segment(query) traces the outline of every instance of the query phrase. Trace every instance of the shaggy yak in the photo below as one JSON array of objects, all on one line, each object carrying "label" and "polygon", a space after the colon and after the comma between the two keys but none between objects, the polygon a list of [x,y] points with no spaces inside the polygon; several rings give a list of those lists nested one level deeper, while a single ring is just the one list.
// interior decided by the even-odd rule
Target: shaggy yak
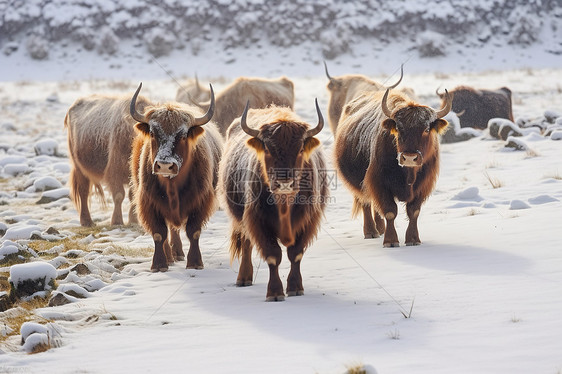
[{"label": "shaggy yak", "polygon": [[[70,155],[71,169],[69,181],[70,189],[70,195],[80,215],[80,225],[85,226],[94,226],[90,213],[88,203],[92,185],[103,200],[104,195],[102,185],[106,185],[111,192],[114,204],[114,209],[111,220],[112,225],[123,225],[122,204],[125,197],[125,185],[129,186],[130,178],[129,158],[131,154],[135,122],[129,114],[130,98],[98,95],[92,95],[77,100],[69,109],[64,120],[64,125],[68,130],[68,147]],[[152,104],[144,97],[139,97],[136,104],[139,111]],[[129,189],[129,197],[131,201],[129,212],[129,220],[132,224],[137,222]]]},{"label": "shaggy yak", "polygon": [[286,247],[291,269],[287,279],[287,296],[304,295],[300,266],[303,254],[317,234],[329,192],[326,180],[325,160],[318,140],[315,136],[323,128],[323,120],[317,101],[316,108],[319,119],[317,126],[311,129],[289,108],[271,106],[265,109],[249,109],[247,104],[241,118],[233,122],[229,130],[219,174],[219,193],[224,206],[232,219],[230,252],[232,259],[241,257],[237,286],[248,286],[252,284],[253,267],[250,259],[254,245],[269,267],[270,274],[266,297],[266,301],[282,301],[285,296],[278,269],[282,259],[282,253],[279,242]]},{"label": "shaggy yak", "polygon": [[[335,142],[335,154],[338,173],[354,196],[354,216],[362,209],[364,217],[363,231],[366,239],[378,237],[384,232],[384,247],[400,246],[394,223],[397,213],[396,200],[404,202],[409,220],[405,241],[407,245],[420,245],[417,223],[422,203],[427,199],[433,189],[438,176],[439,164],[439,142],[438,135],[446,130],[448,123],[442,118],[450,111],[452,98],[448,93],[443,108],[437,111],[429,107],[418,104],[410,99],[407,95],[396,90],[388,89],[383,91],[365,93],[346,105],[343,111]],[[386,218],[386,230],[384,221],[382,217]]]},{"label": "shaggy yak", "polygon": [[[184,227],[190,243],[187,259],[187,268],[203,269],[199,241],[202,227],[210,217],[216,208],[215,188],[218,176],[218,166],[222,149],[222,139],[211,119],[214,111],[214,95],[211,86],[211,103],[208,111],[203,116],[198,108],[180,103],[172,103],[150,106],[141,115],[136,109],[136,104],[141,84],[130,101],[130,114],[138,122],[135,127],[139,133],[134,140],[131,161],[132,188],[140,222],[153,237],[155,248],[151,271],[166,271],[170,263],[184,258],[178,229]],[[171,246],[166,242],[169,230],[171,235]]]},{"label": "shaggy yak", "polygon": [[[249,101],[254,109],[265,108],[270,105],[282,106],[293,109],[294,105],[294,85],[292,81],[285,77],[274,79],[270,79],[239,77],[217,95],[215,115],[213,120],[217,125],[222,135],[225,136],[228,128],[234,119],[240,116],[240,114],[244,109],[246,102]],[[193,103],[201,108],[208,106],[203,102]]]}]

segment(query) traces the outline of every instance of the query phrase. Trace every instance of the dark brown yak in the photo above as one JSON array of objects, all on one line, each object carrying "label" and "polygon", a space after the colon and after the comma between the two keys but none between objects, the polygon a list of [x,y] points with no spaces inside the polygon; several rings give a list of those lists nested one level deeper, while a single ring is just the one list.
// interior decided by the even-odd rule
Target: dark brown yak
[{"label": "dark brown yak", "polygon": [[[94,225],[88,206],[90,192],[94,185],[98,194],[103,198],[104,194],[102,184],[106,185],[111,192],[114,204],[114,209],[111,220],[112,225],[123,225],[122,204],[125,197],[124,185],[129,185],[130,179],[130,171],[129,162],[134,134],[134,121],[129,114],[130,98],[96,95],[92,95],[77,100],[69,109],[64,120],[64,125],[68,130],[68,147],[72,166],[69,179],[70,195],[80,214],[80,222],[82,226],[90,226]],[[139,97],[137,101],[138,110],[142,110],[151,103],[145,98]],[[129,220],[132,224],[137,222],[132,202],[129,211]]]},{"label": "dark brown yak", "polygon": [[[184,227],[190,243],[187,259],[187,268],[202,269],[203,265],[199,244],[201,229],[213,213],[216,207],[215,189],[218,175],[218,165],[222,149],[222,139],[211,119],[214,109],[214,96],[211,89],[211,106],[203,116],[199,109],[185,104],[175,103],[147,107],[143,115],[134,110],[141,84],[130,102],[130,114],[138,122],[135,126],[139,133],[134,141],[131,162],[132,188],[140,222],[153,237],[155,248],[151,271],[166,271],[172,261],[184,259],[178,228]],[[168,229],[171,234],[171,248],[167,243]]]},{"label": "dark brown yak", "polygon": [[[384,85],[369,78],[363,75],[354,75],[350,74],[337,77],[332,77],[329,75],[326,63],[324,62],[326,76],[329,80],[327,87],[330,94],[330,98],[328,106],[328,118],[331,131],[335,136],[342,110],[344,106],[365,92],[374,92],[386,89]],[[404,88],[403,91],[413,98],[414,94],[413,90],[409,88]],[[401,82],[399,81],[389,88],[394,88]],[[401,70],[404,69],[402,65]]]},{"label": "dark brown yak", "polygon": [[[294,108],[294,85],[292,81],[285,77],[274,79],[251,78],[239,77],[217,95],[215,115],[213,120],[217,125],[222,135],[225,136],[228,128],[234,119],[240,116],[240,114],[244,109],[246,102],[250,101],[253,108],[256,109],[265,108],[270,105]],[[196,104],[201,108],[208,107],[207,103]]]},{"label": "dark brown yak", "polygon": [[316,102],[316,108],[319,118],[318,126],[311,129],[291,109],[272,106],[266,109],[245,109],[242,116],[229,127],[225,150],[220,169],[219,191],[224,207],[232,218],[231,241],[230,251],[232,259],[241,257],[236,286],[248,286],[252,284],[253,268],[250,255],[254,244],[269,267],[270,273],[266,301],[284,301],[283,286],[277,269],[283,257],[279,241],[286,247],[291,269],[287,279],[287,296],[304,295],[300,267],[300,262],[305,251],[317,234],[329,192],[326,181],[324,156],[319,146],[320,142],[314,136],[323,128],[323,118]]},{"label": "dark brown yak", "polygon": [[[488,121],[493,118],[501,118],[508,119],[513,122],[511,90],[505,87],[493,91],[487,90],[480,90],[465,86],[458,86],[450,93],[453,94],[452,111],[456,113],[459,118],[461,128],[470,127],[480,129],[486,129],[488,125]],[[445,95],[435,91],[443,101],[445,101]]]},{"label": "dark brown yak", "polygon": [[[438,134],[443,132],[449,124],[441,118],[450,111],[452,97],[448,96],[443,108],[437,111],[431,108],[417,104],[400,91],[386,89],[386,92],[367,93],[354,100],[345,107],[335,141],[336,164],[339,174],[354,195],[354,215],[362,209],[364,217],[363,231],[366,238],[378,237],[384,232],[384,247],[400,246],[394,223],[397,213],[396,200],[406,202],[406,209],[409,220],[405,241],[407,245],[420,245],[417,222],[421,206],[433,189],[438,176],[439,164],[439,145]],[[375,220],[373,220],[372,208],[374,208]],[[386,231],[383,218],[386,217]]]}]

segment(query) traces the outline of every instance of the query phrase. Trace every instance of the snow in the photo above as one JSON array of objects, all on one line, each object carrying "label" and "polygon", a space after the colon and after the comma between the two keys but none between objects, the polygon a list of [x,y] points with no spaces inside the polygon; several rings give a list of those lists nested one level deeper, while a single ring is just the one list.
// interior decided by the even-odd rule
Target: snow
[{"label": "snow", "polygon": [[48,290],[50,289],[49,283],[57,277],[57,270],[49,263],[40,261],[14,265],[10,267],[10,281],[14,286],[17,289],[19,285],[28,280],[34,281],[35,280],[44,280],[45,289]]},{"label": "snow", "polygon": [[[59,276],[57,291],[86,296],[83,300],[69,296],[70,304],[36,310],[37,316],[51,321],[46,328],[58,331],[53,336],[24,324],[17,339],[8,339],[0,347],[0,371],[51,372],[151,372],[344,373],[348,365],[366,365],[371,373],[559,373],[562,369],[562,318],[562,253],[559,246],[562,217],[562,141],[561,129],[548,136],[535,127],[522,131],[524,137],[511,138],[534,152],[505,150],[506,141],[490,138],[485,132],[468,129],[473,139],[441,146],[441,172],[434,192],[422,208],[418,223],[422,246],[385,249],[380,239],[363,240],[361,219],[350,219],[352,196],[338,180],[317,239],[303,257],[302,270],[305,295],[277,303],[264,303],[269,267],[254,253],[254,286],[241,288],[235,286],[239,263],[230,264],[228,249],[228,218],[223,210],[217,211],[200,236],[204,270],[185,270],[185,261],[172,265],[167,273],[150,273],[152,239],[135,227],[108,227],[113,206],[90,198],[92,216],[101,230],[90,232],[70,249],[55,240],[47,258],[37,254],[30,263],[0,269],[15,279],[28,279],[37,275]],[[62,125],[66,110],[78,97],[95,93],[132,94],[141,79],[145,96],[161,101],[173,99],[180,76],[197,73],[202,84],[210,81],[218,92],[238,75],[274,77],[285,74],[295,82],[296,112],[312,124],[317,120],[312,104],[317,96],[325,117],[328,97],[319,46],[311,44],[285,48],[264,44],[257,48],[231,48],[203,43],[196,57],[188,46],[155,60],[120,34],[118,54],[100,56],[97,50],[76,52],[54,45],[47,60],[31,61],[22,45],[9,56],[0,56],[0,100],[3,110],[0,156],[0,230],[7,231],[0,239],[0,257],[23,250],[34,232],[45,238],[48,227],[56,228],[62,237],[72,238],[80,227],[77,210],[67,198],[70,168],[65,130]],[[540,43],[521,48],[511,45],[447,46],[447,56],[423,59],[409,49],[415,41],[387,45],[360,39],[350,50],[328,62],[332,76],[357,72],[384,82],[407,59],[403,86],[412,87],[422,103],[438,107],[435,87],[450,88],[462,84],[491,89],[506,86],[513,90],[515,118],[535,119],[560,113],[561,56],[546,52]],[[83,0],[81,9],[65,5],[60,14],[47,8],[54,26],[80,19],[94,8],[117,14],[116,4]],[[383,5],[389,21],[426,9],[423,3],[403,1],[394,9]],[[340,22],[363,21],[364,2],[349,2]],[[60,345],[42,353],[27,355],[35,344],[52,341],[60,337]],[[333,153],[333,136],[327,128],[318,135],[329,158]],[[12,19],[31,13],[40,16],[40,7],[35,2],[24,10],[6,13]],[[402,205],[395,225],[402,241],[408,223]],[[434,9],[425,17],[447,17],[451,12],[449,3]],[[82,276],[70,269],[76,262],[85,264],[91,273]],[[290,267],[285,254],[279,270],[284,283]],[[35,204],[47,192],[60,199],[50,204]],[[489,24],[489,38],[493,41],[501,25]],[[4,171],[8,165],[20,165],[24,175]],[[145,3],[132,1],[120,7],[137,10]],[[36,153],[35,146],[45,139],[52,145]],[[242,21],[251,26],[261,19],[249,15]],[[477,1],[479,8],[491,10],[491,2]],[[469,21],[475,14],[451,13]],[[127,222],[128,200],[122,209]],[[183,233],[184,252],[189,245]],[[490,179],[502,182],[492,187]],[[10,333],[3,326],[0,335]]]},{"label": "snow", "polygon": [[26,224],[18,225],[18,226],[14,225],[8,228],[2,239],[5,240],[29,239],[33,233],[40,232],[41,228],[37,225],[31,224],[30,225]]}]

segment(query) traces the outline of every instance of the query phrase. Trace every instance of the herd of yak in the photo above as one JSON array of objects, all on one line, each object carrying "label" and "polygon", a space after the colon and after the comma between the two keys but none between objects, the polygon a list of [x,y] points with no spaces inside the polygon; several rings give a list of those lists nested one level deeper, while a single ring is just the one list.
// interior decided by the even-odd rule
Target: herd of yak
[{"label": "herd of yak", "polygon": [[[142,83],[132,97],[118,97],[95,95],[80,98],[69,108],[65,120],[72,166],[69,180],[71,196],[79,212],[81,226],[93,226],[88,204],[89,196],[93,188],[103,197],[103,184],[110,190],[114,204],[111,225],[123,225],[122,206],[127,185],[130,203],[129,219],[131,223],[140,223],[153,238],[155,248],[151,271],[166,271],[173,262],[185,259],[179,230],[184,227],[190,243],[187,258],[187,268],[203,269],[199,240],[202,229],[219,204],[231,217],[230,250],[231,258],[240,258],[237,286],[250,286],[253,278],[252,249],[256,248],[269,267],[269,278],[266,301],[284,301],[285,294],[278,270],[282,257],[281,245],[286,247],[291,266],[287,280],[286,295],[295,296],[304,294],[300,265],[305,250],[317,235],[329,194],[326,159],[316,135],[323,129],[324,120],[317,101],[315,106],[318,122],[312,126],[302,120],[294,111],[294,86],[292,81],[284,77],[277,79],[239,78],[215,96],[213,88],[205,89],[196,81],[178,90],[176,101],[159,105],[140,95]],[[479,91],[464,86],[441,94],[442,106],[438,109],[418,104],[411,89],[396,89],[402,78],[389,88],[362,75],[330,76],[326,67],[330,97],[328,108],[329,126],[335,137],[334,162],[338,175],[354,195],[353,214],[363,213],[365,238],[374,238],[384,235],[384,247],[400,246],[394,223],[397,213],[397,201],[404,202],[409,221],[405,237],[406,245],[421,245],[417,224],[421,206],[434,188],[439,168],[439,135],[446,131],[448,122],[442,118],[452,109],[459,116],[462,127],[486,128],[488,120],[495,117],[511,119],[511,92],[505,88],[495,91]]]}]

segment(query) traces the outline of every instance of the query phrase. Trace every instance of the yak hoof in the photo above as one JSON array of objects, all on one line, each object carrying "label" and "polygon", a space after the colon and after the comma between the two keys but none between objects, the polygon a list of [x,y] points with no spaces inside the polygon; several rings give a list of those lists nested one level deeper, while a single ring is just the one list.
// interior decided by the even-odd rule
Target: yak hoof
[{"label": "yak hoof", "polygon": [[189,265],[189,263],[186,267],[186,269],[193,269],[200,270],[204,269],[204,266],[202,265]]},{"label": "yak hoof", "polygon": [[175,261],[183,261],[185,260],[185,256],[175,256]]},{"label": "yak hoof", "polygon": [[421,245],[421,242],[417,242],[419,241],[415,242],[410,242],[406,243],[406,246],[416,246]]},{"label": "yak hoof", "polygon": [[166,272],[168,271],[168,267],[159,267],[154,268],[151,268],[151,272],[153,273],[162,272]]},{"label": "yak hoof", "polygon": [[270,296],[266,297],[266,302],[272,302],[283,301],[285,300],[285,296],[283,295],[277,295],[275,296]]},{"label": "yak hoof", "polygon": [[252,280],[248,280],[244,281],[237,281],[236,284],[237,287],[244,287],[251,286],[252,284]]},{"label": "yak hoof", "polygon": [[304,294],[304,290],[300,290],[296,291],[287,291],[287,295],[288,297],[299,296],[303,296]]},{"label": "yak hoof", "polygon": [[369,233],[364,235],[364,238],[367,239],[379,238],[381,236],[378,234]]},{"label": "yak hoof", "polygon": [[393,242],[395,243],[385,243],[384,242],[383,247],[387,248],[391,248],[398,247],[400,246],[398,242]]}]

